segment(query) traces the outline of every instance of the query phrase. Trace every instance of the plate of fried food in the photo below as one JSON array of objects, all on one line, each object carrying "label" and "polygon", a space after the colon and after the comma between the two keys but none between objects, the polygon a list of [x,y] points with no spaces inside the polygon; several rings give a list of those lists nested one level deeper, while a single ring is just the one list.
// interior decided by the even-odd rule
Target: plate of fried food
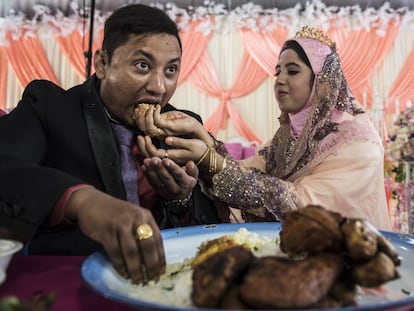
[{"label": "plate of fried food", "polygon": [[252,223],[205,225],[162,230],[167,263],[166,272],[157,283],[151,282],[145,285],[136,285],[118,275],[105,254],[98,252],[91,255],[82,264],[81,277],[95,291],[105,297],[142,310],[165,311],[204,310],[309,310],[313,309],[334,310],[414,310],[414,236],[378,230],[365,220],[345,217],[315,204],[290,212],[282,223]]}]

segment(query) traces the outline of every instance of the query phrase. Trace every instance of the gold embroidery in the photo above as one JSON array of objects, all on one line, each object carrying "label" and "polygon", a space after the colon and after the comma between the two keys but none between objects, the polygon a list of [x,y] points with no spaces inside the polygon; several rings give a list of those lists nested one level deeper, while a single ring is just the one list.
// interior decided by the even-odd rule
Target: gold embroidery
[{"label": "gold embroidery", "polygon": [[336,45],[331,39],[320,30],[316,28],[313,28],[308,26],[304,26],[301,30],[296,33],[295,37],[298,38],[307,38],[317,40],[324,43],[329,46],[333,49],[335,49]]}]

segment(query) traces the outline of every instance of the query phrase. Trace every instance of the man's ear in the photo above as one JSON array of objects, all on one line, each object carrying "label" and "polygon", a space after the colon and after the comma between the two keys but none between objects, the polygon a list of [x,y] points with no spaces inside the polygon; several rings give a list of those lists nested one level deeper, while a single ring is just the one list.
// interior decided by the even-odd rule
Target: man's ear
[{"label": "man's ear", "polygon": [[99,79],[100,79],[104,78],[106,73],[106,69],[108,65],[108,57],[107,53],[103,50],[101,49],[97,49],[94,55],[94,65],[96,74]]}]

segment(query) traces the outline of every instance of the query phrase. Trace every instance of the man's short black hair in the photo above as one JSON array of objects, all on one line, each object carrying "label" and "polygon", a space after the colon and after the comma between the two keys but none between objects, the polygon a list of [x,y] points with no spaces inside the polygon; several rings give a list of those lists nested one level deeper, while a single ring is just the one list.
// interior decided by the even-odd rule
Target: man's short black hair
[{"label": "man's short black hair", "polygon": [[123,6],[112,13],[105,22],[104,33],[102,48],[108,53],[108,61],[110,62],[115,49],[126,42],[131,34],[139,35],[144,34],[157,34],[164,33],[172,35],[177,38],[180,48],[182,48],[180,39],[178,33],[178,28],[175,22],[163,11],[157,8],[141,4],[133,4],[131,5]]}]

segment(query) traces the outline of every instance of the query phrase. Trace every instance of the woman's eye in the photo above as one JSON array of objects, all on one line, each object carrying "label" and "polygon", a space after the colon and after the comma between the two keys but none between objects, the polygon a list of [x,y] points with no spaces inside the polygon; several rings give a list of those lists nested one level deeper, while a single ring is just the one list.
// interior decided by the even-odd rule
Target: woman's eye
[{"label": "woman's eye", "polygon": [[295,75],[299,73],[299,71],[295,70],[288,70],[288,74],[291,75]]}]

